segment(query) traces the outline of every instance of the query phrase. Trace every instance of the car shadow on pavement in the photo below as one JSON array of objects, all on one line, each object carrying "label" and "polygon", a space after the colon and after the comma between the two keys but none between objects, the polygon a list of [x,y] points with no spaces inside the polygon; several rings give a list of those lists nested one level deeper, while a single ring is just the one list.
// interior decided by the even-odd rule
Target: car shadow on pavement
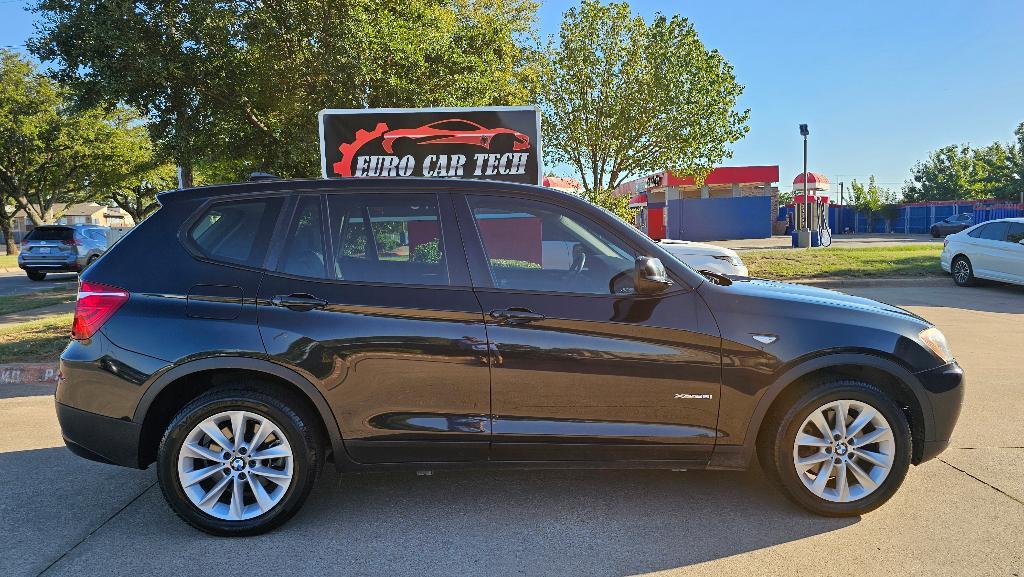
[{"label": "car shadow on pavement", "polygon": [[[109,504],[91,523],[74,528],[86,540],[57,554],[48,546],[53,536],[34,534],[33,543],[46,542],[45,557],[32,564],[36,572],[60,557],[46,575],[125,574],[166,575],[223,575],[227,563],[231,574],[348,575],[556,575],[621,576],[688,566],[833,531],[857,522],[857,518],[833,519],[814,516],[790,504],[763,479],[761,472],[581,471],[498,471],[440,472],[428,477],[405,472],[340,475],[332,469],[324,473],[304,509],[285,526],[269,534],[232,541],[203,534],[180,521],[166,505],[151,473],[109,467],[101,471],[77,462],[65,464],[79,477],[98,476],[86,483],[69,483],[48,497],[37,491],[23,497],[36,501],[17,505],[28,509],[75,508],[78,501],[98,498],[75,493],[101,490]],[[56,449],[0,456],[0,470],[49,468]],[[22,538],[23,550],[6,552],[24,556],[38,548]]]},{"label": "car shadow on pavement", "polygon": [[972,287],[958,287],[949,279],[949,286],[924,286],[911,291],[904,288],[880,287],[860,287],[842,291],[888,303],[899,307],[916,306],[951,308],[982,312],[1020,314],[1024,313],[1024,286],[990,282],[984,282]]}]

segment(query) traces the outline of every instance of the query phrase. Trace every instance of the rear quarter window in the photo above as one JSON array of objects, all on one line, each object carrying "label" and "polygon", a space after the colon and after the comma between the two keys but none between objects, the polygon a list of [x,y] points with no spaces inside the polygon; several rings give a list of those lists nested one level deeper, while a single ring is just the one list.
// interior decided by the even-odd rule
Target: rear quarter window
[{"label": "rear quarter window", "polygon": [[252,267],[260,267],[263,263],[276,220],[282,209],[283,197],[268,197],[266,198],[239,200],[216,203],[206,208],[199,218],[194,221],[188,232],[188,239],[194,250],[212,260]]}]

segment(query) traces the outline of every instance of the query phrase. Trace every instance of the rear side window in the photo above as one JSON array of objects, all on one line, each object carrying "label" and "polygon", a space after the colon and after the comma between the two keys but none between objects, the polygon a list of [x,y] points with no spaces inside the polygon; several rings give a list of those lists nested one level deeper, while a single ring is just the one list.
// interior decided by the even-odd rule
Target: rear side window
[{"label": "rear side window", "polygon": [[320,196],[305,196],[300,199],[297,205],[278,268],[281,272],[299,276],[322,278],[326,277],[326,262],[321,223]]},{"label": "rear side window", "polygon": [[338,194],[329,197],[330,230],[333,240],[335,257],[331,273],[338,280],[417,285],[448,285],[449,281],[445,248],[443,242],[437,200],[435,194],[422,194],[384,195],[376,197]]},{"label": "rear side window", "polygon": [[24,240],[29,241],[61,241],[72,240],[74,237],[74,230],[66,227],[44,227],[35,228],[27,234]]},{"label": "rear side window", "polygon": [[985,226],[978,237],[982,239],[998,241],[1004,241],[1005,239],[1009,223],[1005,222],[994,222],[996,223],[991,223]]},{"label": "rear side window", "polygon": [[275,221],[282,207],[283,199],[279,197],[265,198],[217,203],[209,207],[191,227],[188,234],[189,238],[199,252],[210,259],[247,266],[258,267],[262,265]]}]

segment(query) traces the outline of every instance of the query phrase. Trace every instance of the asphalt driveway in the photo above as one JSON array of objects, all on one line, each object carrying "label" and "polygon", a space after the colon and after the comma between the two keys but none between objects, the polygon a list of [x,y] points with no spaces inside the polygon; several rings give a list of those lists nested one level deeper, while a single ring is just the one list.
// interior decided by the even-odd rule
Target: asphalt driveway
[{"label": "asphalt driveway", "polygon": [[282,529],[260,537],[233,540],[206,536],[181,523],[164,503],[153,470],[135,471],[91,463],[71,455],[61,444],[48,387],[0,385],[0,506],[0,575],[433,575],[744,575],[830,575],[863,573],[898,575],[1024,575],[1024,381],[1024,287],[904,287],[852,288],[848,291],[905,306],[937,323],[946,333],[970,379],[964,410],[951,448],[939,458],[911,470],[902,489],[884,508],[860,518],[830,519],[812,516],[792,505],[765,483],[760,472],[577,471],[436,473],[432,476],[398,473],[344,476],[326,473],[302,512]]}]

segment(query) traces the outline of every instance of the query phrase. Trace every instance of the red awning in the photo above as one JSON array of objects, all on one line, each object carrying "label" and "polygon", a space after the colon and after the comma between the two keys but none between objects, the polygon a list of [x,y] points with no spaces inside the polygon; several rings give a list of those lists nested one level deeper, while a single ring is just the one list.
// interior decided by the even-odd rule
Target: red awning
[{"label": "red awning", "polygon": [[647,194],[641,193],[631,198],[630,203],[631,206],[636,205],[646,205],[648,201]]}]

